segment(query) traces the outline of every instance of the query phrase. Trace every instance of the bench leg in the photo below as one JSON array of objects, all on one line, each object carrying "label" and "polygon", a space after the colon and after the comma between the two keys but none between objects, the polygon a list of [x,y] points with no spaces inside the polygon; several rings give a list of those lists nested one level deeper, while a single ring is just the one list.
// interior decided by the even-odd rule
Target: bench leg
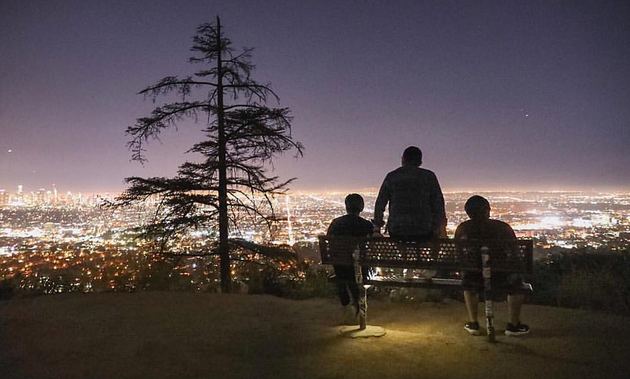
[{"label": "bench leg", "polygon": [[359,288],[360,294],[358,303],[359,311],[359,330],[365,330],[367,325],[367,320],[366,322],[367,314],[367,291],[364,285],[359,284]]},{"label": "bench leg", "polygon": [[489,342],[496,342],[495,331],[493,321],[494,316],[492,296],[491,273],[491,264],[490,260],[489,249],[485,246],[481,248],[482,270],[484,285],[485,308],[486,324],[487,335]]},{"label": "bench leg", "polygon": [[367,316],[367,292],[365,287],[363,284],[363,277],[362,268],[359,262],[359,253],[358,249],[353,252],[353,259],[355,275],[355,282],[358,288],[359,292],[358,306],[359,320],[359,330],[365,330],[367,326],[366,318]]},{"label": "bench leg", "polygon": [[486,323],[487,334],[489,342],[496,342],[495,329],[493,323],[493,304],[492,300],[485,299],[485,303]]}]

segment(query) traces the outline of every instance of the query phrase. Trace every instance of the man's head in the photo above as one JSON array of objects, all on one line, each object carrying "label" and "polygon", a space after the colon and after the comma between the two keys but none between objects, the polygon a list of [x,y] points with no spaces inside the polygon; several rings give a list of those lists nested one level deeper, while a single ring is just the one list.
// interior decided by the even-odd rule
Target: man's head
[{"label": "man's head", "polygon": [[473,220],[478,220],[489,219],[490,215],[490,204],[486,198],[476,195],[468,199],[465,205],[465,210],[469,217]]},{"label": "man's head", "polygon": [[421,165],[422,161],[422,153],[419,148],[414,146],[409,146],[411,147],[407,147],[403,153],[402,160],[402,166],[412,166],[417,167]]},{"label": "man's head", "polygon": [[364,201],[361,195],[353,193],[346,196],[345,200],[345,204],[346,210],[348,214],[354,214],[358,215],[364,208]]}]

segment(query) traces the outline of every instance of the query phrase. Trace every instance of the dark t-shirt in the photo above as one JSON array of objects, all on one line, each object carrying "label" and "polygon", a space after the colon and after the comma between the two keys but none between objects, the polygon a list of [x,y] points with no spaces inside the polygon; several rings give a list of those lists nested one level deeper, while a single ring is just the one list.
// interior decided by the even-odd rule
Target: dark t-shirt
[{"label": "dark t-shirt", "polygon": [[[517,240],[514,230],[506,223],[498,220],[488,219],[482,220],[469,220],[460,224],[456,230],[455,235],[455,239],[465,240],[472,239]],[[492,274],[493,280],[498,286],[516,287],[520,286],[524,280],[521,274],[507,274],[499,272]],[[483,283],[483,278],[481,273],[475,272],[464,272],[464,282],[472,284]]]},{"label": "dark t-shirt", "polygon": [[[347,215],[334,219],[329,226],[327,233],[328,235],[366,237],[371,235],[373,231],[373,224],[369,221],[357,215],[347,214]],[[349,266],[333,266],[337,278],[347,280],[355,280],[355,272],[353,267]],[[357,284],[351,284],[352,288],[349,289],[353,294],[353,298],[357,299],[359,295]],[[365,267],[363,273],[365,281],[367,279],[368,269]],[[343,288],[342,292],[346,290]]]},{"label": "dark t-shirt", "polygon": [[515,240],[516,236],[512,228],[507,223],[497,220],[488,219],[484,220],[475,220],[477,221],[469,220],[464,222],[459,225],[455,233],[455,239],[498,239]]},{"label": "dark t-shirt", "polygon": [[364,237],[371,235],[373,230],[373,226],[371,222],[357,215],[348,214],[333,220],[330,225],[327,232],[328,235]]}]

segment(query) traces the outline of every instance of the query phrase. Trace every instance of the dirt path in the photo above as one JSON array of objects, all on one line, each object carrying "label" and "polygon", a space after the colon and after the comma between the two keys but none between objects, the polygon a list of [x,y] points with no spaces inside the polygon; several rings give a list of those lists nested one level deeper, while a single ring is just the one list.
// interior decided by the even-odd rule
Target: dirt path
[{"label": "dirt path", "polygon": [[[376,378],[626,378],[630,369],[630,319],[611,315],[538,306],[524,306],[523,318],[532,328],[532,334],[517,338],[499,336],[497,345],[488,344],[484,337],[470,337],[462,328],[465,317],[464,305],[458,302],[405,304],[371,301],[369,324],[384,326],[388,333],[384,337],[367,339],[340,338],[337,325],[339,311],[336,301],[329,299],[295,301],[266,296],[147,292],[132,294],[64,295],[15,300],[1,305],[0,378]],[[505,304],[497,304],[497,324],[501,332],[507,317]]]}]

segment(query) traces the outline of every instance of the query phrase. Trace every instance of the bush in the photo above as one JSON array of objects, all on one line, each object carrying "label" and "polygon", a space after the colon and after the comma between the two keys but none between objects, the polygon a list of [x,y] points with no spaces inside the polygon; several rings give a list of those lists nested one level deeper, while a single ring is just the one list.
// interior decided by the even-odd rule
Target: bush
[{"label": "bush", "polygon": [[546,260],[534,262],[533,274],[525,280],[532,284],[534,291],[528,295],[528,301],[535,304],[543,305],[558,306],[558,291],[563,278],[571,270],[568,266],[568,260],[561,255],[547,257]]},{"label": "bush", "polygon": [[630,314],[630,256],[628,252],[616,253],[605,252],[601,253],[579,251],[572,253],[555,254],[540,262],[536,262],[534,274],[531,281],[534,287],[534,292],[530,298],[530,302],[538,304],[606,311],[621,314]]},{"label": "bush", "polygon": [[328,281],[329,272],[323,267],[317,267],[311,262],[305,261],[299,263],[294,267],[287,271],[283,272],[276,270],[270,269],[263,271],[263,279],[262,281],[263,293],[294,299],[302,299],[318,297],[330,297],[334,296],[334,288]]},{"label": "bush", "polygon": [[630,261],[627,255],[623,256],[616,255],[598,256],[577,255],[571,258],[574,264],[573,270],[564,276],[558,290],[558,306],[581,308],[593,310],[603,310],[623,314],[630,314],[630,268]]},{"label": "bush", "polygon": [[15,294],[17,285],[13,279],[6,279],[0,281],[0,301],[4,300],[8,300],[12,298]]},{"label": "bush", "polygon": [[329,273],[324,267],[315,267],[310,263],[303,262],[298,265],[298,269],[301,275],[299,275],[293,279],[286,296],[295,299],[301,299],[319,297],[333,297],[335,292],[333,286],[328,281]]}]

